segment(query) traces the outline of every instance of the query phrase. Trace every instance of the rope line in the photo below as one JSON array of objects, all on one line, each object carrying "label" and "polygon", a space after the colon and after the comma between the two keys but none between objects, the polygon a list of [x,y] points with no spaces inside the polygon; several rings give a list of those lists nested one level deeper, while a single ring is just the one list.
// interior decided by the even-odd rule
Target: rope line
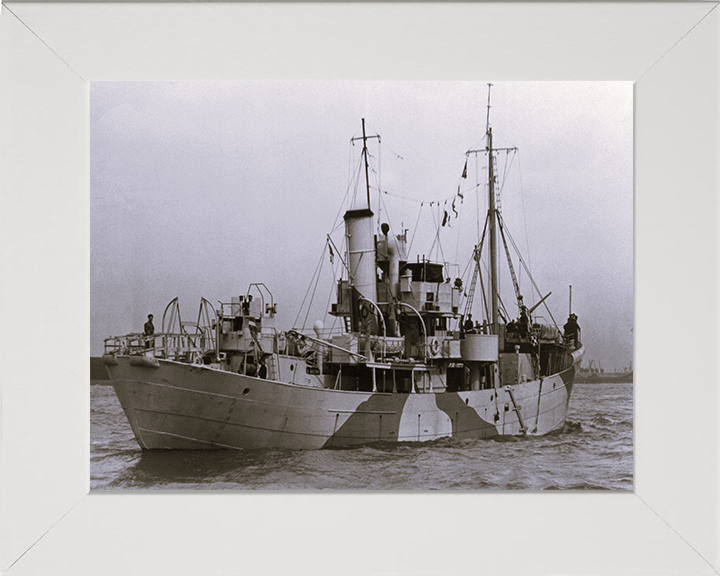
[{"label": "rope line", "polygon": [[315,281],[315,286],[314,286],[312,295],[310,299],[307,310],[305,318],[303,324],[302,330],[305,330],[311,307],[311,305],[314,300],[316,290],[318,285],[323,265],[324,265],[324,259],[325,249],[323,251],[320,262]]},{"label": "rope line", "polygon": [[419,212],[418,210],[418,215],[410,244],[408,248],[407,253],[410,254],[414,242],[415,236],[417,232],[419,220],[422,213],[422,203]]},{"label": "rope line", "polygon": [[[321,269],[323,261],[325,254],[325,249],[324,249],[321,255],[320,259],[313,275],[309,286],[307,291],[299,308],[298,313],[293,326],[294,329],[297,329],[299,319],[311,288],[314,280],[316,288],[317,284],[317,280],[319,279],[319,270]],[[328,243],[326,242],[324,247],[327,248]],[[308,304],[308,315],[309,311],[310,304]],[[313,293],[314,296],[314,290]],[[312,297],[311,300],[312,303]],[[303,327],[304,330],[304,324]]]},{"label": "rope line", "polygon": [[527,217],[525,208],[524,197],[524,192],[522,182],[522,178],[521,163],[519,153],[518,155],[518,172],[520,184],[520,195],[522,204],[523,216],[523,222],[524,222],[527,256],[528,264],[530,268],[530,252],[529,239],[527,227]]},{"label": "rope line", "polygon": [[[431,205],[438,204],[444,204],[453,200],[459,196],[457,192],[444,198],[437,200],[422,200],[405,196],[386,190],[379,190],[382,194],[417,203]],[[462,197],[466,193],[474,190],[479,187],[479,184],[474,185],[460,190]]]}]

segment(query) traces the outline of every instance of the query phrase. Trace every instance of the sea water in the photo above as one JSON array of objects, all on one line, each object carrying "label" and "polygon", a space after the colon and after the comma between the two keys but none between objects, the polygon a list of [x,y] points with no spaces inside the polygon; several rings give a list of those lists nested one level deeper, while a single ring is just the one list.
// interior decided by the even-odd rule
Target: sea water
[{"label": "sea water", "polygon": [[142,451],[136,441],[112,387],[100,384],[91,386],[91,490],[106,490],[396,490],[633,490],[633,385],[629,384],[575,384],[566,423],[562,429],[542,437],[509,437],[481,440],[442,439],[425,443],[379,443],[360,447],[319,450],[282,450]]}]

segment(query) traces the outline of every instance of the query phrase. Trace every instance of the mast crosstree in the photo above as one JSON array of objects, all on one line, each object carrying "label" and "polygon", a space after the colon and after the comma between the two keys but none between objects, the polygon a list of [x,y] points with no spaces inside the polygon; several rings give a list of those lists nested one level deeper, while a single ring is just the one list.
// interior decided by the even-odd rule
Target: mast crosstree
[{"label": "mast crosstree", "polygon": [[366,119],[362,118],[362,126],[363,136],[361,137],[352,138],[351,142],[358,140],[363,140],[363,147],[362,154],[364,159],[365,169],[366,182],[367,198],[367,207],[369,211],[371,209],[370,198],[369,171],[368,167],[369,163],[368,158],[367,139],[377,138],[380,142],[380,136],[378,135],[366,136],[365,125],[365,120]]}]

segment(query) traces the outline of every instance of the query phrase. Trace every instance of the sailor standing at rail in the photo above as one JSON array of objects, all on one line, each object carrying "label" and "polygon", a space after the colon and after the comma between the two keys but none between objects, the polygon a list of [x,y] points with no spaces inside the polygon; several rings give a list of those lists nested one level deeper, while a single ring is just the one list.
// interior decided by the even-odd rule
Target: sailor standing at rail
[{"label": "sailor standing at rail", "polygon": [[579,331],[579,326],[577,323],[577,315],[571,313],[568,320],[564,326],[564,335],[568,342],[568,343],[572,342],[573,347],[577,348],[579,344],[579,339],[578,335]]},{"label": "sailor standing at rail", "polygon": [[145,348],[151,348],[154,340],[152,337],[154,333],[153,316],[152,314],[148,314],[148,321],[144,325],[145,344]]},{"label": "sailor standing at rail", "polygon": [[522,304],[520,316],[517,324],[522,335],[525,336],[529,334],[530,330],[530,320],[527,307]]}]

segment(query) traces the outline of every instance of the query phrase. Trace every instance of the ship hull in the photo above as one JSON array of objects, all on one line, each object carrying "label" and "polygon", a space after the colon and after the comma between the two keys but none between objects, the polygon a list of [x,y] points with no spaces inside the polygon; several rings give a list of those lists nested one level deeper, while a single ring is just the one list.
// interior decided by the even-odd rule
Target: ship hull
[{"label": "ship hull", "polygon": [[208,367],[165,360],[132,362],[130,357],[117,356],[108,369],[114,388],[139,444],[144,449],[318,449],[381,442],[423,442],[441,438],[474,439],[523,434],[542,435],[562,427],[565,422],[575,371],[574,365],[559,374],[496,389],[472,391],[425,393],[375,393],[328,389],[284,383],[236,374]]}]

